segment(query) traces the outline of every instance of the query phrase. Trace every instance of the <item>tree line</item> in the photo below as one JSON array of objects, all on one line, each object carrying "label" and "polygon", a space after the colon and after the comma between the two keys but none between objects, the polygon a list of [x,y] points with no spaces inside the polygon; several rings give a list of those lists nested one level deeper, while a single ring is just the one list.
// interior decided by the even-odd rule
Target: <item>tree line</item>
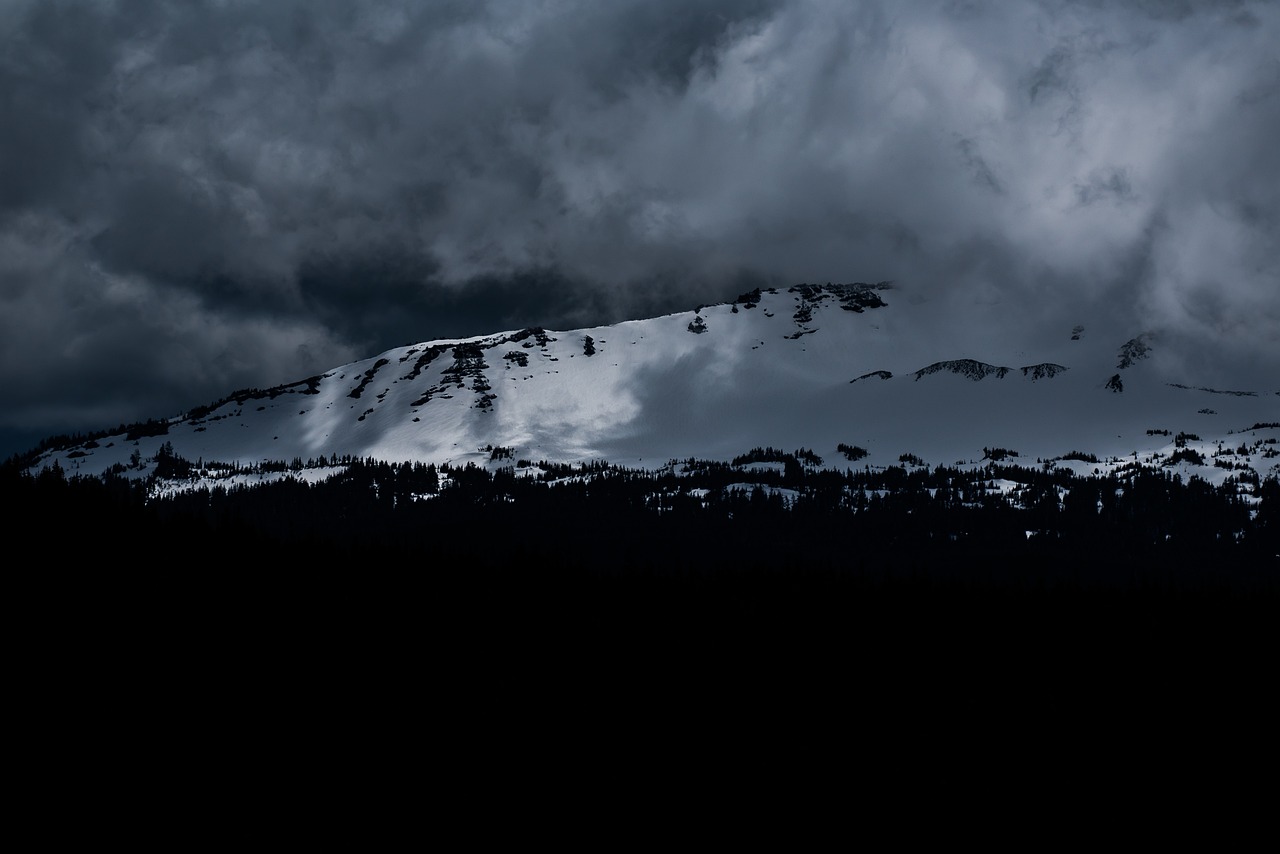
[{"label": "tree line", "polygon": [[194,561],[227,559],[227,552],[201,550],[192,542],[211,541],[240,553],[250,547],[265,555],[318,555],[360,561],[422,561],[478,567],[508,567],[522,562],[669,573],[717,574],[739,568],[1010,586],[1161,586],[1242,588],[1276,587],[1280,532],[1280,484],[1275,479],[1227,480],[1221,486],[1151,468],[1084,477],[1063,469],[992,464],[978,468],[900,466],[833,469],[801,465],[798,456],[764,448],[743,458],[783,462],[781,467],[745,472],[725,462],[688,459],[652,472],[595,462],[583,465],[525,461],[496,469],[345,458],[325,459],[337,470],[317,483],[292,476],[304,463],[264,463],[256,470],[282,475],[256,484],[219,485],[215,479],[177,490],[156,490],[159,479],[225,472],[215,464],[182,460],[167,444],[156,454],[149,474],[110,472],[102,478],[70,476],[55,467],[33,476],[12,465],[4,467],[3,486],[15,532],[53,523],[77,534],[61,546],[94,549],[123,538],[175,551]]}]

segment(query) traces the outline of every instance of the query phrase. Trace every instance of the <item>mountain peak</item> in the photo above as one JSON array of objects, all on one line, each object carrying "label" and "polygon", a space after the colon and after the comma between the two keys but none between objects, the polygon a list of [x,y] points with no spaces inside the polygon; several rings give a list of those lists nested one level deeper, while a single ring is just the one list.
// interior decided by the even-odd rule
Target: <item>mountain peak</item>
[{"label": "mountain peak", "polygon": [[[297,381],[267,389],[244,389],[181,415],[51,443],[32,459],[33,469],[58,463],[64,470],[94,475],[153,458],[163,443],[183,458],[237,465],[342,457],[453,464],[502,465],[504,460],[602,461],[652,465],[688,456],[728,460],[755,446],[811,448],[821,457],[839,459],[839,446],[865,449],[864,465],[896,465],[905,456],[936,464],[981,459],[989,447],[1015,449],[1025,457],[1051,459],[1076,450],[1101,460],[1145,459],[1157,465],[1171,453],[1158,429],[1225,437],[1247,425],[1274,421],[1274,403],[1248,390],[1227,394],[1162,376],[1150,366],[1151,332],[1110,347],[1102,337],[1032,336],[1038,351],[971,337],[920,298],[888,300],[890,282],[757,288],[729,301],[669,315],[559,332],[535,326],[465,339],[429,341],[398,348]],[[986,358],[944,353],[951,346],[991,354]],[[1270,472],[1274,464],[1252,456],[1244,464]],[[1221,480],[1228,470],[1208,464],[1203,473]],[[1114,374],[1117,351],[1126,377]]]}]

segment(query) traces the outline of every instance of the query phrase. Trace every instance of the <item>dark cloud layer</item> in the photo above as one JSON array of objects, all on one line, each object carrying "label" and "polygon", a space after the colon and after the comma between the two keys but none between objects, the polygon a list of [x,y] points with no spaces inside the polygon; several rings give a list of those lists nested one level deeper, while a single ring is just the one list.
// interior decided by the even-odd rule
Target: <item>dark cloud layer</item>
[{"label": "dark cloud layer", "polygon": [[1247,359],[1280,353],[1280,57],[1280,8],[1265,2],[701,2],[682,0],[432,2],[0,0],[0,398],[0,430],[37,435],[177,412],[238,387],[286,381],[405,342],[535,324],[563,327],[681,309],[763,283],[891,278],[959,305],[1021,302],[1042,313],[1105,299],[1126,324],[1165,328],[1188,341],[1226,340]]}]

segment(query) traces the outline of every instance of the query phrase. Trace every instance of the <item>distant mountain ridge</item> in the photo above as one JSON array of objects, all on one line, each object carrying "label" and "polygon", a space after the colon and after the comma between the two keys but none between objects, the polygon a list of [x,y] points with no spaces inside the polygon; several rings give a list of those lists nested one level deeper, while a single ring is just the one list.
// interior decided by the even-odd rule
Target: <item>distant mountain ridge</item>
[{"label": "distant mountain ridge", "polygon": [[[1277,421],[1274,394],[1249,391],[1221,392],[1160,375],[1153,366],[1154,334],[1142,333],[1117,347],[1066,317],[1059,334],[1033,337],[1036,353],[982,339],[957,344],[958,330],[940,325],[924,301],[885,282],[758,288],[729,301],[675,314],[567,331],[531,327],[471,338],[434,340],[401,347],[303,379],[266,389],[243,389],[179,415],[77,436],[52,438],[23,460],[32,472],[52,465],[87,476],[121,470],[142,476],[162,448],[183,459],[235,466],[341,458],[498,467],[517,461],[599,461],[651,468],[689,457],[729,461],[755,447],[808,448],[824,459],[840,459],[839,446],[865,450],[858,463],[874,467],[899,465],[905,456],[932,465],[980,465],[988,448],[1010,449],[1020,458],[1101,471],[1131,464],[1165,467],[1176,451],[1168,435],[1195,435],[1202,464],[1179,460],[1180,471],[1216,480],[1244,471],[1270,477],[1280,470],[1267,444],[1274,434],[1249,428]],[[983,359],[945,353],[960,346],[989,354]],[[1002,382],[1012,374],[1030,382]],[[1100,462],[1066,458],[1069,452]]]}]

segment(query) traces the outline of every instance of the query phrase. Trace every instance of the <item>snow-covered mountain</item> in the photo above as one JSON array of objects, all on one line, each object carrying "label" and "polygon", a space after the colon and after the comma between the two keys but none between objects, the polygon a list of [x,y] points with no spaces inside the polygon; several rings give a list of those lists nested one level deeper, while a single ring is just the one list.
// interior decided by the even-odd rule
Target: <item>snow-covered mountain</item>
[{"label": "snow-covered mountain", "polygon": [[1089,474],[1134,464],[1167,466],[1217,482],[1250,471],[1267,478],[1280,472],[1280,390],[1225,382],[1214,386],[1172,371],[1186,362],[1160,358],[1159,331],[1131,330],[1123,337],[1099,331],[1093,317],[1041,319],[997,340],[953,323],[944,309],[904,289],[882,284],[806,285],[746,293],[729,302],[653,318],[567,331],[530,328],[459,340],[435,340],[397,348],[287,385],[239,391],[187,413],[78,439],[46,450],[34,461],[33,471],[56,464],[69,473],[100,474],[112,469],[143,474],[163,446],[187,460],[241,466],[295,460],[319,475],[336,456],[497,467],[520,461],[604,461],[633,468],[660,468],[675,458],[730,459],[753,448],[807,449],[835,468],[916,464],[978,467],[998,458],[1031,466],[1050,464]]}]

